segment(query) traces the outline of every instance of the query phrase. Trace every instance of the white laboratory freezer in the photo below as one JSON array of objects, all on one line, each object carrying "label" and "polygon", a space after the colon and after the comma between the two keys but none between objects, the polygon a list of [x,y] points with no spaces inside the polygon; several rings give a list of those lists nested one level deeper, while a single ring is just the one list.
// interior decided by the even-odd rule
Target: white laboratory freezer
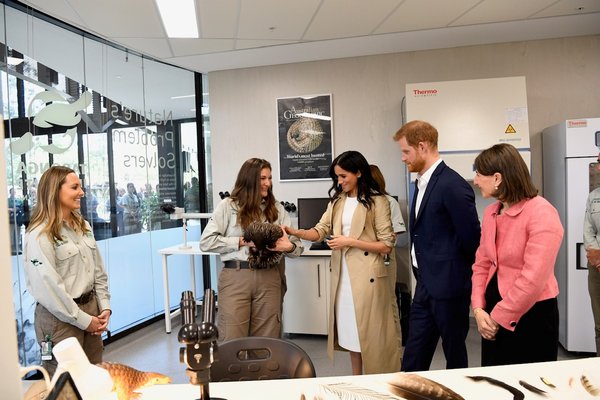
[{"label": "white laboratory freezer", "polygon": [[518,149],[528,166],[530,165],[530,141],[525,76],[452,81],[413,83],[406,84],[406,109],[407,121],[416,120],[424,120],[435,126],[439,133],[438,147],[442,160],[467,180],[472,181],[475,173],[473,167],[474,158],[482,151],[498,143],[510,143]]},{"label": "white laboratory freezer", "polygon": [[595,352],[594,325],[587,281],[588,275],[586,254],[583,244],[583,225],[586,202],[589,192],[600,185],[600,178],[598,174],[597,161],[599,151],[595,140],[596,132],[600,132],[600,118],[585,118],[564,121],[544,130],[542,134],[543,154],[543,169],[544,197],[556,207],[560,215],[565,232],[555,269],[560,291],[558,299],[560,321],[559,340],[566,350],[577,352]]}]

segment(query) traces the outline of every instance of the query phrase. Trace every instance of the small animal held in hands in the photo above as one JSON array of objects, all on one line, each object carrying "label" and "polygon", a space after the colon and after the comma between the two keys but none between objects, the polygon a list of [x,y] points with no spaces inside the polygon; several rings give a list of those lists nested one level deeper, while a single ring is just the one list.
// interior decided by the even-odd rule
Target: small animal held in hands
[{"label": "small animal held in hands", "polygon": [[171,382],[171,378],[163,374],[152,372],[143,372],[128,366],[122,364],[109,362],[104,362],[97,365],[108,371],[113,381],[113,390],[117,395],[118,400],[127,400],[139,398],[140,394],[136,390],[149,386],[157,384],[166,384]]},{"label": "small animal held in hands", "polygon": [[272,251],[268,248],[273,248],[279,238],[283,237],[283,231],[279,225],[266,222],[255,222],[251,223],[245,231],[243,237],[244,241],[249,242],[253,242],[255,246],[250,248],[250,254],[248,260],[250,267],[256,269],[260,269],[269,268],[278,264],[283,256],[281,252]]}]

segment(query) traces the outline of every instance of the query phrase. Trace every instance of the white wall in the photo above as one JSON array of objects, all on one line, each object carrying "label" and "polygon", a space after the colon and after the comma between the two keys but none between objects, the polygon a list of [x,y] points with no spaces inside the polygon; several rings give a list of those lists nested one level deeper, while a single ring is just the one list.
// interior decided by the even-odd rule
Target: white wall
[{"label": "white wall", "polygon": [[260,157],[269,160],[274,168],[274,193],[279,200],[294,201],[299,197],[326,196],[330,181],[278,182],[278,166],[276,98],[311,94],[332,93],[334,129],[334,156],[351,149],[361,151],[370,163],[377,163],[383,171],[390,192],[405,198],[404,169],[397,146],[390,138],[401,125],[401,103],[406,83],[516,76],[526,76],[532,155],[532,171],[534,182],[542,190],[541,149],[541,130],[564,119],[600,116],[600,35],[579,37],[487,45],[381,55],[214,72],[209,74],[209,79],[214,195],[218,200],[218,192],[232,189],[239,167],[249,157]]}]

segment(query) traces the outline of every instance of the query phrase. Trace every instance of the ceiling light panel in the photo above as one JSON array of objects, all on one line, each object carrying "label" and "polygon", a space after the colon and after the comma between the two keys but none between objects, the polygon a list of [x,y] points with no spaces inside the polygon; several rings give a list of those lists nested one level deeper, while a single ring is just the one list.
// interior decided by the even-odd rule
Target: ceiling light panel
[{"label": "ceiling light panel", "polygon": [[195,0],[155,0],[168,37],[171,38],[198,38],[198,30],[195,3]]}]

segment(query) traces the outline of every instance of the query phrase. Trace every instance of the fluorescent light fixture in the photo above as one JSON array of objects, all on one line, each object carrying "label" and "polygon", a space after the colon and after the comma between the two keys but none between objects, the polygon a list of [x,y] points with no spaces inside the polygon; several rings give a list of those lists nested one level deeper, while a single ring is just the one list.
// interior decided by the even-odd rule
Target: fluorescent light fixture
[{"label": "fluorescent light fixture", "polygon": [[199,38],[196,16],[195,0],[155,0],[166,31],[169,38]]},{"label": "fluorescent light fixture", "polygon": [[7,64],[10,65],[16,66],[22,63],[24,60],[23,58],[19,58],[8,56],[7,59]]},{"label": "fluorescent light fixture", "polygon": [[174,100],[175,99],[179,99],[190,98],[195,97],[195,94],[191,94],[189,95],[173,96],[170,98]]}]

